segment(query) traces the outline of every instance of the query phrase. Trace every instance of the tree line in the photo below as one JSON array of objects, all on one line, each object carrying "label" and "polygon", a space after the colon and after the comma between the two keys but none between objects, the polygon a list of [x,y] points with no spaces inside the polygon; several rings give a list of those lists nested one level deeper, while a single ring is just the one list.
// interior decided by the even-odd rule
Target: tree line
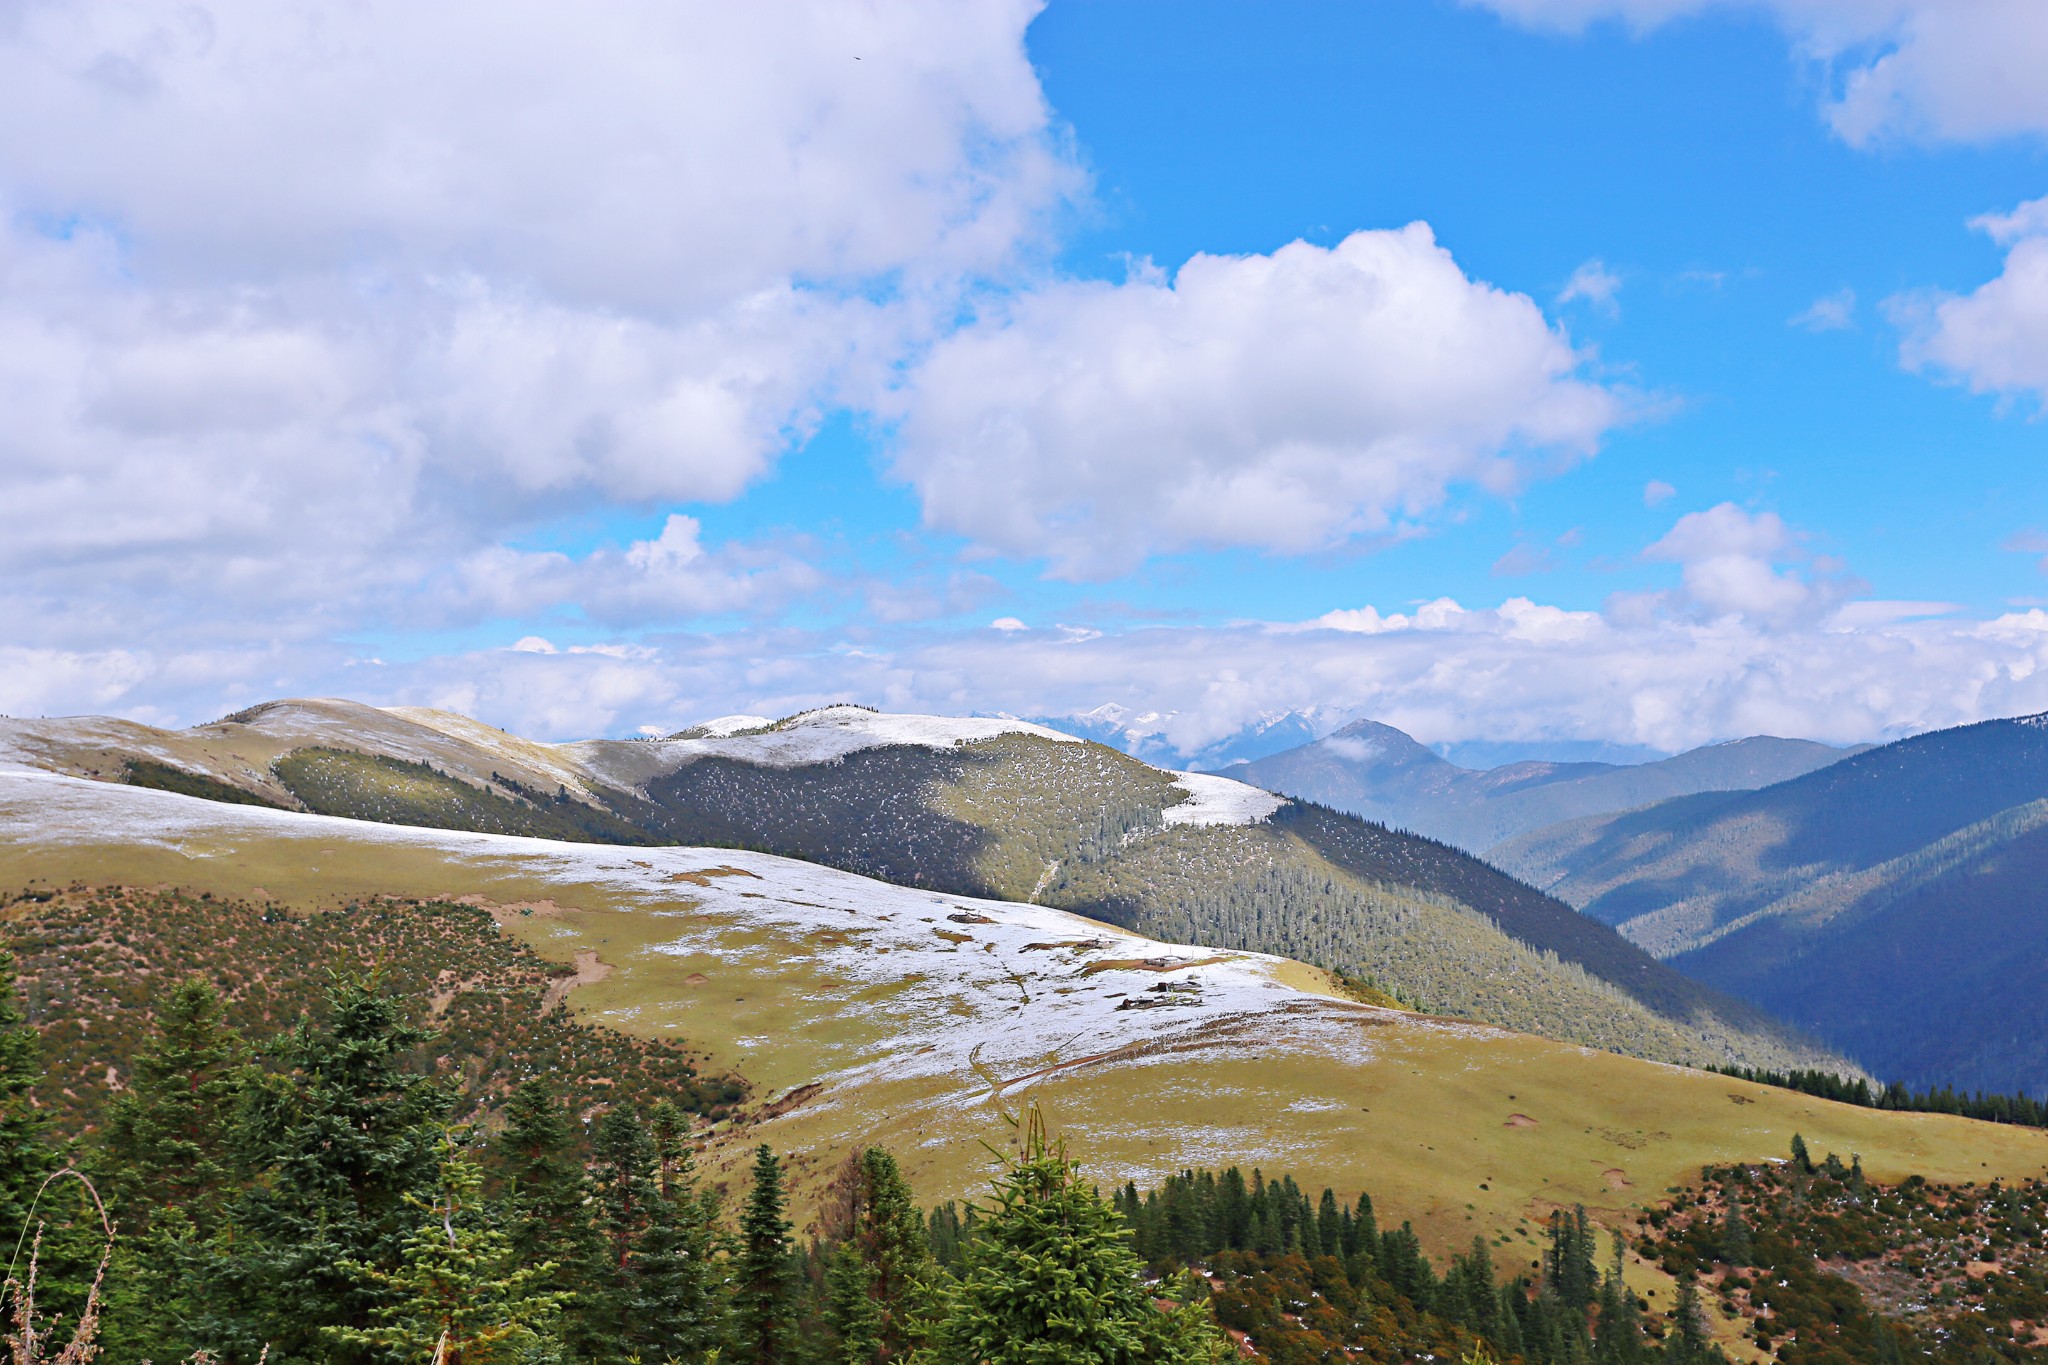
[{"label": "tree line", "polygon": [[1946,1086],[1916,1092],[1898,1081],[1875,1086],[1862,1076],[1851,1079],[1825,1070],[1772,1071],[1740,1066],[1716,1067],[1719,1074],[1871,1109],[1947,1114],[1991,1122],[2048,1129],[2048,1102],[2022,1094],[1963,1093]]}]

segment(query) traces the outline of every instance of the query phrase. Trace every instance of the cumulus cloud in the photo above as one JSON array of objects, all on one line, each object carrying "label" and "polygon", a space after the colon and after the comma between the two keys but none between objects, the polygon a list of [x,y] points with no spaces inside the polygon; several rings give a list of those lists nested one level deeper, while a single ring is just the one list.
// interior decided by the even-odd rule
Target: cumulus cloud
[{"label": "cumulus cloud", "polygon": [[1676,495],[1677,489],[1671,484],[1661,479],[1652,479],[1645,484],[1642,495],[1645,507],[1656,507]]},{"label": "cumulus cloud", "polygon": [[2009,248],[2001,274],[1965,295],[1928,292],[1892,300],[1892,313],[1907,329],[1900,356],[1906,365],[1955,378],[1976,392],[2048,397],[2048,198],[2023,204],[2009,214],[1981,217],[1973,224]]},{"label": "cumulus cloud", "polygon": [[1890,136],[1976,140],[2011,134],[2048,132],[2048,83],[2039,78],[2048,67],[2048,9],[2033,0],[1466,0],[1526,24],[1575,29],[1598,20],[1619,20],[1645,30],[1679,17],[1715,9],[1765,12],[1776,18],[1808,56],[1829,66],[1834,80],[1824,113],[1837,134],[1856,146]]},{"label": "cumulus cloud", "polygon": [[1704,511],[1686,514],[1662,537],[1643,551],[1646,560],[1680,565],[1685,602],[1708,619],[1735,617],[1774,623],[1816,619],[1842,603],[1853,585],[1837,574],[1809,572],[1805,565],[1810,558],[1798,536],[1775,512],[1751,513],[1729,502]]},{"label": "cumulus cloud", "polygon": [[1331,249],[1297,241],[1268,255],[1193,257],[1171,279],[1144,273],[1122,284],[1069,282],[1030,291],[934,345],[895,395],[901,422],[893,467],[922,497],[927,523],[1009,554],[1049,557],[1059,575],[1108,576],[1154,553],[1236,545],[1292,554],[1398,530],[1464,480],[1505,492],[1531,473],[1585,456],[1624,415],[1620,398],[1582,374],[1582,358],[1530,300],[1469,279],[1423,223],[1397,230],[1356,232]]},{"label": "cumulus cloud", "polygon": [[89,7],[25,0],[0,25],[0,500],[11,514],[0,560],[11,586],[0,622],[17,637],[80,650],[161,630],[289,640],[375,627],[455,603],[465,582],[477,609],[586,591],[598,620],[728,609],[777,576],[733,546],[685,563],[605,552],[573,565],[504,548],[550,519],[736,497],[833,408],[867,393],[972,280],[1011,279],[1080,180],[1056,142],[1022,40],[1033,0],[964,7],[918,0],[849,7],[812,0],[772,7],[626,0],[583,13],[541,4],[119,0]]}]

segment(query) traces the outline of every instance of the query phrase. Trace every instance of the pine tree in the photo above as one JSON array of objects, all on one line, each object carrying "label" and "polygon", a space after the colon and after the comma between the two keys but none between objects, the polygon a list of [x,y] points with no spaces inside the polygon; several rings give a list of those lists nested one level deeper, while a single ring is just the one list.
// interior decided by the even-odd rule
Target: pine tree
[{"label": "pine tree", "polygon": [[46,1177],[58,1167],[57,1155],[50,1142],[47,1121],[31,1101],[31,1092],[42,1076],[40,1036],[27,1021],[19,1000],[14,953],[0,949],[0,1233],[11,1245],[31,1236],[30,1210]]},{"label": "pine tree", "polygon": [[1730,1187],[1721,1236],[1721,1259],[1731,1266],[1740,1267],[1749,1265],[1753,1254],[1752,1242],[1738,1194]]},{"label": "pine tree", "polygon": [[1550,1221],[1550,1244],[1544,1256],[1545,1287],[1569,1308],[1582,1312],[1593,1303],[1598,1282],[1595,1266],[1596,1243],[1586,1209],[1581,1204],[1570,1214],[1561,1209],[1553,1212]]},{"label": "pine tree", "polygon": [[1637,1300],[1625,1282],[1625,1244],[1620,1232],[1613,1235],[1611,1266],[1601,1288],[1596,1356],[1601,1365],[1639,1365],[1646,1358],[1646,1341]]},{"label": "pine tree", "polygon": [[1795,1133],[1791,1141],[1791,1158],[1800,1173],[1810,1175],[1815,1171],[1809,1150],[1801,1134]]},{"label": "pine tree", "polygon": [[838,1359],[850,1365],[906,1358],[920,1334],[919,1318],[927,1303],[933,1271],[924,1225],[894,1157],[878,1147],[859,1153],[849,1174],[846,1240],[835,1250],[828,1276],[828,1320],[838,1345]]},{"label": "pine tree", "polygon": [[554,1264],[524,1262],[507,1234],[490,1224],[482,1204],[482,1170],[451,1141],[440,1163],[440,1188],[433,1200],[410,1200],[422,1215],[404,1239],[399,1265],[394,1270],[363,1262],[343,1261],[341,1268],[382,1291],[385,1300],[370,1310],[374,1326],[331,1328],[332,1338],[347,1345],[384,1350],[401,1361],[433,1360],[439,1365],[501,1365],[550,1359],[551,1331],[565,1296],[544,1287]]},{"label": "pine tree", "polygon": [[358,981],[341,981],[329,992],[329,1023],[323,1028],[305,1019],[275,1046],[280,1069],[251,1086],[238,1130],[241,1160],[257,1175],[229,1212],[237,1232],[234,1258],[224,1269],[217,1300],[234,1311],[224,1344],[238,1357],[254,1361],[267,1343],[272,1365],[309,1360],[368,1359],[368,1348],[336,1347],[324,1327],[368,1329],[381,1291],[342,1263],[395,1271],[414,1228],[414,1197],[431,1197],[437,1188],[446,1096],[436,1085],[407,1069],[408,1053],[430,1034],[403,1022],[398,1003]]},{"label": "pine tree", "polygon": [[503,1204],[507,1235],[521,1264],[554,1264],[543,1285],[547,1290],[567,1296],[561,1327],[562,1340],[572,1359],[591,1359],[603,1353],[617,1326],[593,1310],[604,1267],[599,1240],[591,1221],[593,1206],[589,1180],[577,1156],[568,1112],[545,1081],[535,1078],[520,1085],[506,1105],[506,1127],[495,1143],[495,1166],[504,1188]]},{"label": "pine tree", "polygon": [[752,1188],[742,1217],[732,1290],[732,1359],[747,1365],[781,1365],[790,1360],[794,1342],[796,1274],[778,1158],[767,1144],[756,1149]]},{"label": "pine tree", "polygon": [[932,1355],[935,1365],[1208,1365],[1220,1358],[1222,1343],[1201,1304],[1166,1314],[1154,1307],[1140,1279],[1140,1264],[1128,1244],[1128,1230],[1108,1203],[1081,1184],[1063,1146],[1049,1145],[1040,1115],[1031,1112],[1023,1153],[995,1184],[993,1205],[935,1334]]},{"label": "pine tree", "polygon": [[654,1195],[645,1230],[633,1248],[631,1305],[626,1333],[643,1360],[691,1363],[705,1359],[721,1340],[723,1330],[715,1263],[717,1200],[715,1193],[699,1190],[688,1138],[688,1118],[671,1102],[663,1099],[650,1109],[649,1132],[655,1160]]},{"label": "pine tree", "polygon": [[194,977],[176,986],[157,1012],[155,1038],[134,1060],[127,1089],[109,1106],[105,1142],[116,1178],[111,1191],[122,1206],[123,1234],[132,1237],[145,1231],[151,1219],[169,1210],[181,1211],[193,1226],[209,1232],[229,1188],[233,1163],[232,1120],[249,1076],[246,1044],[225,1022],[225,1005],[215,985]]},{"label": "pine tree", "polygon": [[1673,1313],[1673,1324],[1665,1342],[1665,1361],[1670,1365],[1697,1365],[1710,1359],[1710,1337],[1699,1297],[1695,1276],[1689,1270],[1679,1277]]},{"label": "pine tree", "polygon": [[123,1227],[109,1279],[102,1339],[111,1354],[124,1359],[185,1360],[218,1333],[207,1285],[218,1277],[223,1249],[211,1243],[235,1190],[234,1118],[250,1076],[245,1043],[225,1024],[223,1000],[213,984],[194,978],[181,983],[159,1004],[155,1037],[133,1062],[128,1089],[110,1105],[106,1134],[104,1187]]}]

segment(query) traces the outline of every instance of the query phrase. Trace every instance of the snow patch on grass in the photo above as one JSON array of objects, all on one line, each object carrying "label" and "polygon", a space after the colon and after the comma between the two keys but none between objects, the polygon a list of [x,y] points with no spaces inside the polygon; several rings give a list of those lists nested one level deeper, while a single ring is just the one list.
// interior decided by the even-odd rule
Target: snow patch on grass
[{"label": "snow patch on grass", "polygon": [[1164,824],[1195,826],[1249,825],[1263,822],[1284,804],[1284,798],[1241,782],[1209,774],[1177,771],[1174,775],[1175,783],[1190,794],[1189,800],[1167,808],[1163,813]]}]

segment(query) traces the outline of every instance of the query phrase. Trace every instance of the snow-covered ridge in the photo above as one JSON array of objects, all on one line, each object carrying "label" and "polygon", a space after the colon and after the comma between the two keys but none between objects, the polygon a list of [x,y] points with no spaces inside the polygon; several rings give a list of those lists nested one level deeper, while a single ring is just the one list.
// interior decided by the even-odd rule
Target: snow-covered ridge
[{"label": "snow-covered ridge", "polygon": [[1245,783],[1209,774],[1181,772],[1174,774],[1175,784],[1190,794],[1190,799],[1163,811],[1163,819],[1166,825],[1215,826],[1256,824],[1267,819],[1284,804],[1284,798]]},{"label": "snow-covered ridge", "polygon": [[[701,756],[723,757],[769,767],[788,768],[830,762],[863,749],[899,745],[942,749],[1010,734],[1023,734],[1061,743],[1081,743],[1077,738],[1036,724],[1008,718],[973,718],[881,713],[854,706],[833,706],[792,716],[759,733],[707,735],[652,742],[667,756],[678,761]],[[706,724],[703,728],[754,718],[733,717]]]}]

